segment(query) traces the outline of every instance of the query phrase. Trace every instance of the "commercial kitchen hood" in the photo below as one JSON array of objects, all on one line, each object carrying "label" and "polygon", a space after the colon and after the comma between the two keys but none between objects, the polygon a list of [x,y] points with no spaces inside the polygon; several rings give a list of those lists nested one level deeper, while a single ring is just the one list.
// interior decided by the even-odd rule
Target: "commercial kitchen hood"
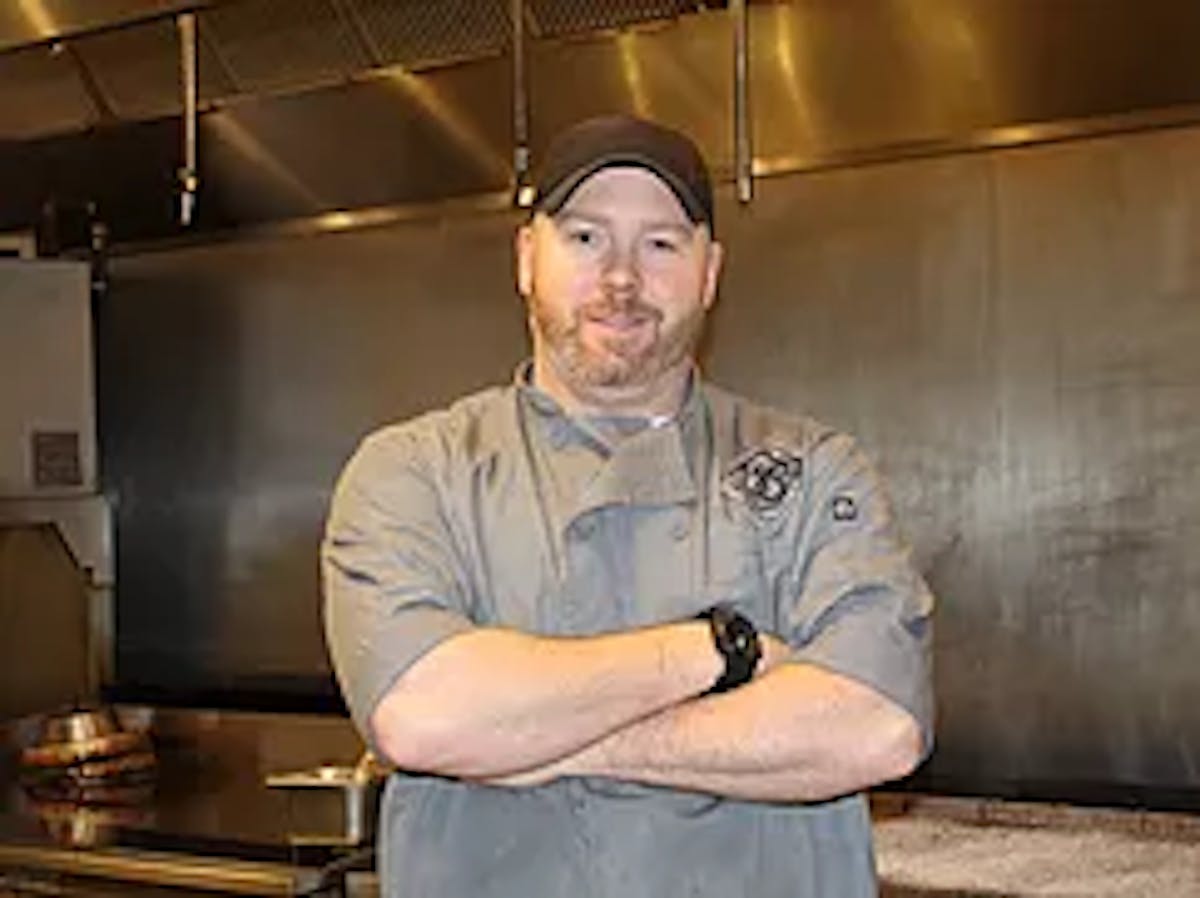
[{"label": "commercial kitchen hood", "polygon": [[[163,0],[112,0],[118,18],[96,29],[94,4],[81,0],[18,5],[55,12],[33,44],[28,20],[0,22],[0,230],[37,227],[49,209],[95,205],[122,253],[145,241],[185,239],[282,223],[313,223],[319,230],[379,221],[389,210],[510,195],[525,163],[537,160],[551,134],[584,115],[627,110],[684,128],[697,140],[720,180],[782,173],[1190,123],[1200,118],[1200,4],[1192,0],[931,0],[915,3],[752,0],[216,0],[194,2],[198,155],[196,219],[182,228],[177,215],[185,131],[181,30],[174,15],[185,7]],[[68,30],[61,39],[46,38],[55,22]]]}]

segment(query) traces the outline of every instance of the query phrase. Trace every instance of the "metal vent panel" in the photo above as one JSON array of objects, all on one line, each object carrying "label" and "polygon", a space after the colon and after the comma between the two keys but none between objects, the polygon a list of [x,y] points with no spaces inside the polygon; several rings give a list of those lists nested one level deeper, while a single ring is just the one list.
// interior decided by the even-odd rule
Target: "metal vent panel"
[{"label": "metal vent panel", "polygon": [[706,4],[697,0],[526,0],[533,29],[538,36],[550,37],[616,28],[663,19],[670,19],[714,4]]},{"label": "metal vent panel", "polygon": [[155,17],[208,5],[216,0],[0,0],[0,52],[55,39],[76,36],[90,31],[120,27]]},{"label": "metal vent panel", "polygon": [[[123,119],[135,120],[180,114],[181,108],[180,43],[177,26],[172,18],[130,28],[97,34],[73,43],[81,59],[88,67],[116,116]],[[206,44],[201,42],[199,48],[199,94],[202,101],[230,94],[234,89]]]},{"label": "metal vent panel", "polygon": [[401,3],[390,0],[332,0],[341,6],[347,18],[368,46],[377,65],[401,64],[409,68],[419,68],[440,63],[484,56],[504,51],[510,43],[511,29],[508,0],[407,0]]},{"label": "metal vent panel", "polygon": [[77,70],[65,51],[54,51],[47,47],[34,47],[0,55],[0,139],[22,139],[55,131],[78,129],[94,122],[97,116],[80,80]]},{"label": "metal vent panel", "polygon": [[372,66],[372,60],[344,13],[337,5],[326,0],[242,0],[221,5],[201,13],[201,20],[206,40],[241,92],[272,91],[302,87],[346,78]]}]

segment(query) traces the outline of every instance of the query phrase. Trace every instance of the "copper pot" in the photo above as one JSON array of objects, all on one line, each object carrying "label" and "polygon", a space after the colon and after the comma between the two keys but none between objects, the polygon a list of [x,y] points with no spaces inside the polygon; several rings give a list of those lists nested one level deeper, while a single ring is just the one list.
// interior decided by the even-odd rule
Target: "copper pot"
[{"label": "copper pot", "polygon": [[26,768],[49,768],[64,767],[116,756],[135,751],[149,751],[149,742],[145,733],[123,729],[112,709],[101,706],[89,708],[78,707],[47,715],[41,722],[35,735],[20,753],[20,764]]}]

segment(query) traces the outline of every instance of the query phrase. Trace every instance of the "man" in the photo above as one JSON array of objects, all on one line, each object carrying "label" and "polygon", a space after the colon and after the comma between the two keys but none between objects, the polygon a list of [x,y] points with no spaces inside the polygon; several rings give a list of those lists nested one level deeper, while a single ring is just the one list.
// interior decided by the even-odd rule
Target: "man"
[{"label": "man", "polygon": [[758,407],[704,382],[692,360],[704,317],[716,295],[723,250],[714,239],[710,179],[697,149],[680,134],[640,120],[618,117],[584,121],[554,141],[539,175],[534,213],[516,237],[517,281],[528,308],[534,355],[508,388],[491,389],[369,437],[342,474],[323,549],[328,643],[349,706],[366,739],[401,770],[388,783],[381,811],[381,876],[388,894],[413,898],[588,896],[870,896],[876,891],[864,788],[911,772],[932,744],[927,642],[932,599],[896,535],[882,483],[850,439],[813,422]]}]

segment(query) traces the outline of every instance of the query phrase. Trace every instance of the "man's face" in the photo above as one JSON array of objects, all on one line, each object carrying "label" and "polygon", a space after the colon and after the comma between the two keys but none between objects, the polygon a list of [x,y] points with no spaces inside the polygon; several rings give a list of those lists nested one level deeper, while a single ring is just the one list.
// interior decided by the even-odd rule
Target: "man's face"
[{"label": "man's face", "polygon": [[705,313],[714,300],[722,248],[710,239],[707,227],[693,225],[674,193],[654,174],[637,166],[603,169],[583,182],[554,217],[539,214],[517,233],[519,289],[528,301],[536,362],[551,365],[555,376],[576,392],[592,397],[596,391],[636,392],[653,388],[661,374],[690,365]]}]

